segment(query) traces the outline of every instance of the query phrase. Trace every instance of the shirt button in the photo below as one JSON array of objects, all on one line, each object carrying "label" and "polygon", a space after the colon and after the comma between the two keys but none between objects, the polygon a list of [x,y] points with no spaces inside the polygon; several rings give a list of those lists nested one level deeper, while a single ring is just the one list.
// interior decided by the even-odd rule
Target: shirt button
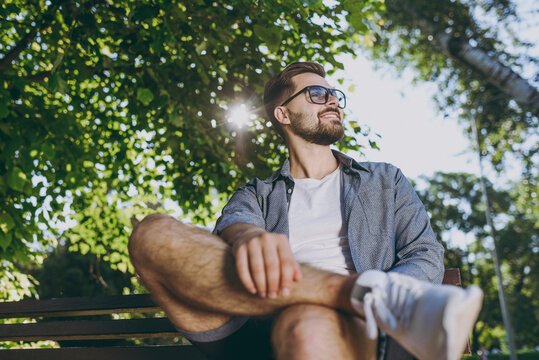
[{"label": "shirt button", "polygon": [[292,188],[290,188],[287,190],[288,194],[291,194],[292,192]]}]

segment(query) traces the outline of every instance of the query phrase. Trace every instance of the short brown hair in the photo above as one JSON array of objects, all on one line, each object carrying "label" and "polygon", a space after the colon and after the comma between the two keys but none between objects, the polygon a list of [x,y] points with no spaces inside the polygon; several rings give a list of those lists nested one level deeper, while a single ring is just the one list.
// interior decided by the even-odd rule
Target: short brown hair
[{"label": "short brown hair", "polygon": [[287,97],[291,96],[294,89],[294,85],[292,79],[295,76],[304,73],[313,73],[325,78],[326,74],[325,70],[320,64],[312,62],[295,62],[286,67],[275,77],[271,79],[265,84],[264,99],[264,106],[269,119],[284,140],[284,133],[280,124],[274,116],[274,109],[282,103]]}]

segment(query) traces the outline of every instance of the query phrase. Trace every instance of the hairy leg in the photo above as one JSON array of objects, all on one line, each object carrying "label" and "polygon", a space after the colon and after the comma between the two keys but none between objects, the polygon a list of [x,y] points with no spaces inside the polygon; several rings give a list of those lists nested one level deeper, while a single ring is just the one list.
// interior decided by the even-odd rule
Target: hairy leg
[{"label": "hairy leg", "polygon": [[306,359],[312,360],[325,359],[375,360],[377,352],[377,341],[368,339],[366,335],[365,324],[363,320],[357,317],[348,315],[337,310],[322,306],[305,304],[298,304],[286,308],[277,316],[272,333],[272,342],[275,355],[278,360],[284,360],[293,359],[297,360]]},{"label": "hairy leg", "polygon": [[251,316],[271,314],[286,306],[303,303],[322,305],[354,313],[348,300],[355,278],[340,275],[302,265],[303,279],[295,284],[289,296],[272,299],[258,297],[247,292],[238,278],[231,249],[222,239],[203,230],[182,223],[168,215],[156,214],[147,217],[135,228],[130,238],[129,249],[131,260],[141,279],[157,302],[162,306],[170,320],[177,326],[187,331],[203,331],[218,327],[227,321],[234,315],[247,315]]}]

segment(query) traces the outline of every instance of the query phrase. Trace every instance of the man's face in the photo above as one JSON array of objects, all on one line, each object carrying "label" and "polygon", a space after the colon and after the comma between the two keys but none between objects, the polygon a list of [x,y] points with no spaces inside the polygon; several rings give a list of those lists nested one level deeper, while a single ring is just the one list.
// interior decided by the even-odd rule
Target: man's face
[{"label": "man's face", "polygon": [[[320,145],[329,145],[338,141],[343,137],[344,133],[342,122],[343,112],[337,105],[339,101],[334,97],[330,95],[327,104],[315,104],[311,102],[307,90],[286,105],[288,111],[292,133],[302,138],[308,142]],[[305,73],[296,76],[292,79],[295,85],[294,93],[302,89],[307,86],[318,85],[331,88],[327,81],[319,75],[312,73]]]}]

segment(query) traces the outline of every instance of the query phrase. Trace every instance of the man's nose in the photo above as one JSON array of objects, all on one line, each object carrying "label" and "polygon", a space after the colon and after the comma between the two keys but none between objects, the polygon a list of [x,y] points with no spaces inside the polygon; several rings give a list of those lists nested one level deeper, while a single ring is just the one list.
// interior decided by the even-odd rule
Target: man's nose
[{"label": "man's nose", "polygon": [[339,102],[339,99],[331,93],[330,92],[328,96],[328,100],[327,104],[337,106]]}]

